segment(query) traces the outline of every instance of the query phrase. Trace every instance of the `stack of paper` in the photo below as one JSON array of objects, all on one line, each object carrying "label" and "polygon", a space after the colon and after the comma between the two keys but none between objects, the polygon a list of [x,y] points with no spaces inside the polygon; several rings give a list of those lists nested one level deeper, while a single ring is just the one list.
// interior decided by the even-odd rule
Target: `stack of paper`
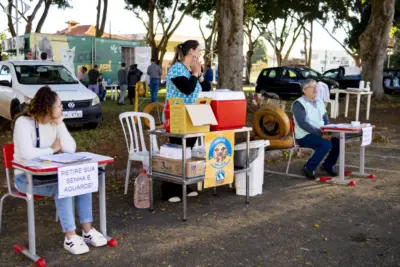
[{"label": "stack of paper", "polygon": [[72,153],[63,153],[61,154],[57,154],[45,156],[40,157],[39,159],[45,161],[49,161],[53,162],[66,164],[78,162],[92,159],[86,156],[79,155]]},{"label": "stack of paper", "polygon": [[[160,156],[163,157],[171,159],[180,160],[182,160],[182,146],[178,145],[170,144],[166,144],[160,147]],[[187,159],[192,157],[191,149],[188,146],[186,149],[186,157]]]}]

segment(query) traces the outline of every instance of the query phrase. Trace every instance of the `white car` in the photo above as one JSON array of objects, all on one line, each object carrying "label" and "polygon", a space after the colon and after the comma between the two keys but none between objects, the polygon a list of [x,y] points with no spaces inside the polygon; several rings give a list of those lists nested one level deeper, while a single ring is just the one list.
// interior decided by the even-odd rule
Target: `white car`
[{"label": "white car", "polygon": [[88,89],[82,84],[61,64],[47,61],[31,60],[26,60],[22,61],[3,61],[0,70],[0,116],[12,120],[17,114],[23,110],[23,106],[31,100],[39,89],[44,86],[48,86],[59,95],[63,105],[64,120],[67,125],[78,124],[84,124],[94,128],[102,121],[102,110],[99,97],[95,93]]}]

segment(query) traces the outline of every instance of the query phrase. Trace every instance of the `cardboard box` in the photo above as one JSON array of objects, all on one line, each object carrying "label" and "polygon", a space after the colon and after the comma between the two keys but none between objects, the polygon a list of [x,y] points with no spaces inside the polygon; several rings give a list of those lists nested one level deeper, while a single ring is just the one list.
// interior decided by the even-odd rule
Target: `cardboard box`
[{"label": "cardboard box", "polygon": [[170,113],[170,132],[180,134],[191,133],[210,132],[210,125],[216,125],[218,124],[210,105],[212,99],[206,98],[198,98],[196,104],[185,105],[182,99],[176,98],[169,99]]},{"label": "cardboard box", "polygon": [[[175,160],[158,156],[154,156],[152,160],[152,170],[153,174],[160,174],[167,175],[179,178],[182,178],[182,160]],[[205,159],[197,158],[192,158],[187,160],[186,167],[186,179],[190,179],[202,177],[205,175]]]},{"label": "cardboard box", "polygon": [[[160,147],[160,154],[159,156],[166,158],[174,159],[177,160],[182,160],[182,152],[183,150],[181,145],[171,144],[165,144]],[[192,157],[191,149],[192,148],[188,147],[186,149],[186,157],[187,159]]]}]

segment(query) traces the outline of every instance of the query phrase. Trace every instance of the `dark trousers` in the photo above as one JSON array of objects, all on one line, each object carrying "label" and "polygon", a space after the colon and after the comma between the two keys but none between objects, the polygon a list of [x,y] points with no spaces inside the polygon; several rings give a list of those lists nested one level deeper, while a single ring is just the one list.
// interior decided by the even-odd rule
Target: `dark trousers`
[{"label": "dark trousers", "polygon": [[[182,197],[182,185],[175,184],[173,183],[163,182],[161,187],[162,191],[162,198],[163,200],[167,200],[173,197]],[[187,147],[193,148],[197,140],[197,138],[191,138],[186,141]],[[182,145],[182,139],[178,138],[169,138],[169,142],[172,144]],[[187,187],[187,194],[188,194],[193,191],[190,187]]]},{"label": "dark trousers", "polygon": [[130,86],[132,85],[128,86],[128,95],[130,102],[131,106],[133,104],[133,100],[135,97],[135,86]]},{"label": "dark trousers", "polygon": [[311,148],[314,150],[314,154],[312,156],[308,161],[305,166],[308,170],[315,171],[317,167],[322,161],[327,153],[328,155],[323,164],[324,168],[331,170],[336,163],[339,156],[340,146],[339,147],[340,140],[334,136],[330,141],[319,136],[311,134],[309,134],[304,137],[300,139],[297,139],[297,143],[302,147]]}]

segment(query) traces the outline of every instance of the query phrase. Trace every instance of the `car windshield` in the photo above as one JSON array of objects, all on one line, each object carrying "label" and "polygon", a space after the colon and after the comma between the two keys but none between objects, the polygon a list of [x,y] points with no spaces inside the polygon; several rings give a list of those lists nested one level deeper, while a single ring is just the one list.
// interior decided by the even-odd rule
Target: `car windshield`
[{"label": "car windshield", "polygon": [[321,75],[317,72],[311,69],[303,68],[301,68],[299,69],[301,73],[304,76],[302,77],[309,78],[319,78]]},{"label": "car windshield", "polygon": [[78,84],[78,81],[74,79],[70,73],[65,67],[56,65],[16,65],[15,68],[17,77],[20,84],[40,85],[45,84]]}]

